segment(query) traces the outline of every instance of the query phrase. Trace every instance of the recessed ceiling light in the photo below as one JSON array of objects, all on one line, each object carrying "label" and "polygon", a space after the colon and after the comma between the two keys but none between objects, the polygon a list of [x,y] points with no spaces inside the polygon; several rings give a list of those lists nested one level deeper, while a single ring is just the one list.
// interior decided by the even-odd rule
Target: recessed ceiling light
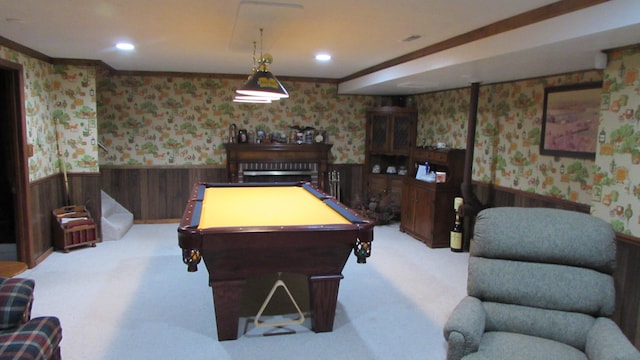
[{"label": "recessed ceiling light", "polygon": [[11,23],[26,23],[26,21],[22,19],[18,18],[14,18],[10,17],[9,18],[5,18],[5,21]]},{"label": "recessed ceiling light", "polygon": [[397,87],[402,88],[422,89],[426,89],[432,87],[434,87],[440,85],[436,82],[425,80],[421,80],[417,81],[409,81],[397,84]]},{"label": "recessed ceiling light", "polygon": [[116,44],[116,48],[120,49],[121,50],[130,51],[135,49],[135,47],[133,44],[129,43],[122,42]]},{"label": "recessed ceiling light", "polygon": [[401,40],[403,42],[410,42],[421,38],[421,35],[415,34],[413,34]]},{"label": "recessed ceiling light", "polygon": [[324,53],[320,53],[322,54],[317,54],[315,57],[316,60],[321,61],[327,61],[331,60],[331,55]]}]

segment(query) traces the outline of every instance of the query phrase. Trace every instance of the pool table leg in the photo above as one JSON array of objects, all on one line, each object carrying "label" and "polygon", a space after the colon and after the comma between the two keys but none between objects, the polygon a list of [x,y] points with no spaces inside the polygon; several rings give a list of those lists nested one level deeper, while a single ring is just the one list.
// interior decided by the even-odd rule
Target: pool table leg
[{"label": "pool table leg", "polygon": [[309,276],[310,302],[312,314],[311,318],[312,330],[316,332],[331,332],[333,328],[337,303],[337,298],[340,280],[344,278],[342,274],[334,275]]},{"label": "pool table leg", "polygon": [[212,289],[218,336],[218,341],[229,340],[235,340],[238,336],[238,328],[240,315],[242,294],[246,280],[242,279],[241,280],[219,281],[214,281],[210,282]]}]

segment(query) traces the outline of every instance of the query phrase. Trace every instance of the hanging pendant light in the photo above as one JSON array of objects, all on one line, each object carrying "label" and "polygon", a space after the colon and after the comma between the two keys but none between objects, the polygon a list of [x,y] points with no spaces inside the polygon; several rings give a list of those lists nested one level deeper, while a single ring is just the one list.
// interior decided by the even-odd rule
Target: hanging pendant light
[{"label": "hanging pendant light", "polygon": [[269,69],[269,65],[274,61],[270,54],[262,54],[262,38],[263,30],[261,27],[260,32],[261,52],[260,57],[257,61],[257,65],[256,67],[255,50],[255,41],[254,44],[254,69],[253,73],[242,87],[236,90],[236,93],[241,95],[273,100],[279,100],[290,96],[284,87],[271,72]]},{"label": "hanging pendant light", "polygon": [[274,99],[272,98],[254,96],[240,95],[236,95],[233,100],[234,102],[245,103],[271,103]]},{"label": "hanging pendant light", "polygon": [[[236,95],[233,100],[234,102],[243,103],[271,103],[272,98],[264,97],[253,96],[243,95]],[[248,77],[248,81],[253,75],[257,71],[256,64],[256,40],[253,43],[253,60],[252,73]]]}]

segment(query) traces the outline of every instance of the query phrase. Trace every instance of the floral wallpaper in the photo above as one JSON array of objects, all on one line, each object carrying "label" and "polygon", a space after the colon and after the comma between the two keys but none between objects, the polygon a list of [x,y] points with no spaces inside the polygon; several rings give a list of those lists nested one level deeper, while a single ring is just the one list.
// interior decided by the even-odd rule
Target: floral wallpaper
[{"label": "floral wallpaper", "polygon": [[58,135],[61,156],[65,161],[65,170],[69,172],[82,173],[88,173],[99,172],[98,165],[98,146],[97,142],[98,132],[98,124],[96,104],[96,69],[92,66],[80,66],[58,65],[53,67],[53,73],[51,77],[51,116]]},{"label": "floral wallpaper", "polygon": [[[203,75],[140,75],[110,74],[97,66],[53,65],[0,45],[0,58],[23,66],[25,94],[24,103],[28,143],[33,145],[34,154],[28,160],[30,182],[61,172],[59,152],[68,172],[99,172],[99,165],[183,166],[188,165],[224,166],[225,156],[222,144],[227,141],[229,125],[233,124],[252,133],[262,130],[268,133],[288,133],[290,126],[312,127],[326,131],[333,145],[331,162],[361,164],[364,159],[364,127],[366,111],[378,102],[376,97],[366,96],[337,95],[337,84],[325,82],[283,81],[292,97],[269,105],[236,104],[231,101],[235,90],[244,79]],[[593,214],[610,222],[618,232],[640,237],[640,78],[640,49],[634,46],[610,52],[607,69],[480,86],[473,166],[473,180],[591,205]],[[543,156],[539,154],[544,87],[602,81],[603,85],[598,146],[595,161],[562,157]],[[441,141],[454,148],[465,148],[470,88],[414,95],[411,99],[419,111],[417,145],[432,145]],[[99,140],[107,147],[108,153],[98,151]]]},{"label": "floral wallpaper", "polygon": [[267,104],[242,104],[232,102],[235,90],[245,80],[211,76],[162,76],[149,74],[144,76],[118,75],[101,77],[98,86],[98,104],[100,141],[110,150],[99,159],[101,165],[143,165],[147,166],[186,165],[201,165],[224,166],[226,159],[223,144],[228,141],[230,125],[235,124],[237,128],[246,130],[252,135],[261,130],[268,134],[279,133],[288,136],[291,126],[310,127],[327,132],[327,141],[333,144],[331,162],[336,163],[360,163],[364,162],[365,112],[374,102],[374,98],[369,96],[337,96],[337,84],[294,81],[282,82],[290,94],[290,98]]},{"label": "floral wallpaper", "polygon": [[[69,66],[71,65],[55,66],[0,45],[0,58],[23,66],[25,103],[24,104],[27,134],[27,143],[33,144],[33,156],[28,159],[29,179],[33,181],[62,172],[58,148],[64,159],[67,172],[97,172],[97,146],[95,142],[97,135],[97,119],[95,111],[95,70],[91,67]],[[60,142],[56,141],[58,136]]]},{"label": "floral wallpaper", "polygon": [[637,46],[609,53],[608,66],[604,73],[601,109],[601,117],[596,158],[593,174],[592,213],[610,222],[616,231],[630,235],[640,236],[640,75],[640,46]]},{"label": "floral wallpaper", "polygon": [[467,124],[469,115],[469,110],[470,88],[459,89],[437,92],[419,95],[415,97],[414,101],[418,106],[418,124],[416,144],[419,146],[434,146],[439,142],[444,142],[449,148],[466,148]]},{"label": "floral wallpaper", "polygon": [[46,88],[47,82],[51,75],[52,66],[45,62],[24,55],[7,47],[0,46],[0,58],[23,66],[24,78],[24,102],[27,136],[27,142],[33,144],[34,154],[29,160],[29,179],[33,181],[59,172],[58,160],[56,148],[55,131],[52,125],[49,103],[49,93]]},{"label": "floral wallpaper", "polygon": [[[591,204],[592,176],[593,161],[563,157],[541,156],[539,151],[544,95],[544,87],[600,81],[602,74],[596,70],[557,76],[481,86],[478,102],[478,115],[476,129],[472,179],[478,181],[585,204]],[[469,107],[470,89],[466,88],[419,95],[415,100],[419,107],[418,144],[433,145],[437,142],[444,142],[451,148],[466,148],[467,127]]]}]

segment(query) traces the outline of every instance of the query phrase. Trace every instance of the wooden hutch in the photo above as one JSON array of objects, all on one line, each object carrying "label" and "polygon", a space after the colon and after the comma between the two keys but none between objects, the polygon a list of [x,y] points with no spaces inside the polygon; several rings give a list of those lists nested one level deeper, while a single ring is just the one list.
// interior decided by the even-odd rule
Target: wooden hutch
[{"label": "wooden hutch", "polygon": [[[454,198],[460,195],[460,187],[463,179],[465,150],[459,149],[413,148],[411,156],[411,161],[413,165],[409,174],[404,180],[402,194],[402,205],[400,231],[405,232],[422,241],[430,248],[449,247],[449,234],[454,225],[455,217],[453,206]],[[446,182],[428,182],[416,179],[415,177],[419,164],[423,164],[428,162],[432,170],[446,173]]]},{"label": "wooden hutch", "polygon": [[385,106],[372,109],[367,112],[364,173],[363,174],[365,198],[368,201],[374,198],[378,200],[385,196],[389,198],[389,205],[399,211],[401,206],[403,181],[407,175],[400,172],[401,168],[410,168],[410,158],[411,150],[415,145],[417,126],[417,110],[409,108],[394,106]]}]

